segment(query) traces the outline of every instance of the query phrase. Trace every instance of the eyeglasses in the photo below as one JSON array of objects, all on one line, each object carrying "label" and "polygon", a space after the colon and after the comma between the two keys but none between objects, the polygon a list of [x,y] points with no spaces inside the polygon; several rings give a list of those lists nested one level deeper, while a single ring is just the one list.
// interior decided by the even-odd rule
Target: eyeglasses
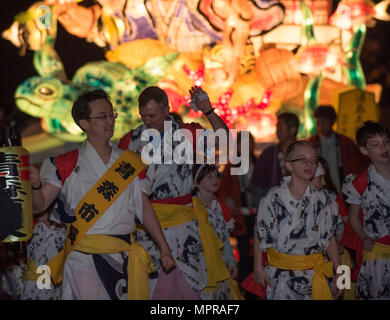
[{"label": "eyeglasses", "polygon": [[118,114],[116,111],[115,113],[103,114],[105,115],[94,117],[90,117],[86,118],[87,120],[94,119],[108,120],[112,120],[117,119],[118,115]]},{"label": "eyeglasses", "polygon": [[299,158],[298,158],[296,159],[289,160],[286,162],[298,162],[305,165],[308,164],[312,165],[316,165],[318,164],[318,160],[316,159]]}]

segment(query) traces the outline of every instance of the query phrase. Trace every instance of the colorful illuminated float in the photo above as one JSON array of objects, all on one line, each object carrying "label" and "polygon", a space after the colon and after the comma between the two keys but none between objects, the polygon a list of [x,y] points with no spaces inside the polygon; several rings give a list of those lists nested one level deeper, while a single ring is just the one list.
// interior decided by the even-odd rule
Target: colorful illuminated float
[{"label": "colorful illuminated float", "polygon": [[[389,19],[377,8],[388,6],[389,0],[374,7],[370,1],[343,0],[331,17],[332,1],[258,0],[161,0],[145,1],[137,0],[122,2],[101,0],[88,7],[81,6],[78,1],[47,0],[35,4],[26,11],[16,16],[14,24],[2,35],[19,47],[35,51],[34,64],[39,76],[26,80],[17,90],[15,96],[17,106],[26,113],[41,118],[44,130],[67,141],[79,141],[83,135],[72,122],[69,111],[72,103],[81,90],[98,87],[107,90],[119,112],[118,125],[115,138],[138,123],[136,99],[145,86],[155,84],[165,89],[169,96],[172,111],[180,113],[185,121],[198,121],[207,126],[207,120],[189,107],[188,89],[194,85],[201,85],[209,94],[213,106],[230,128],[249,128],[259,141],[266,141],[272,137],[275,127],[275,113],[281,110],[291,110],[299,114],[304,125],[301,135],[310,135],[314,129],[311,113],[319,103],[334,104],[335,93],[351,85],[365,89],[364,75],[360,67],[359,56],[364,37],[366,25],[372,18]],[[70,33],[107,49],[106,55],[107,61],[89,63],[78,70],[71,82],[66,79],[63,66],[53,48],[57,21]]]}]

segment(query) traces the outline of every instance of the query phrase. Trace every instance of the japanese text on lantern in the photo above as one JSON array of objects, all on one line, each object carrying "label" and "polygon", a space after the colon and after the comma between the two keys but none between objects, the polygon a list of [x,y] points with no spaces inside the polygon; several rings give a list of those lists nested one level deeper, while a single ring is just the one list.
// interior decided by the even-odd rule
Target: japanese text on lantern
[{"label": "japanese text on lantern", "polygon": [[9,153],[0,152],[0,190],[7,192],[8,196],[13,199],[14,203],[23,203],[24,201],[22,195],[26,195],[26,191],[23,191],[23,187],[21,181],[29,180],[29,174],[28,170],[22,170],[21,168],[29,168],[29,160],[28,156]]},{"label": "japanese text on lantern", "polygon": [[347,136],[353,140],[355,140],[355,135],[358,128],[367,120],[378,121],[377,107],[375,101],[375,97],[373,93],[356,88],[349,88],[340,92],[336,96],[336,106],[338,110],[338,114],[337,131]]}]

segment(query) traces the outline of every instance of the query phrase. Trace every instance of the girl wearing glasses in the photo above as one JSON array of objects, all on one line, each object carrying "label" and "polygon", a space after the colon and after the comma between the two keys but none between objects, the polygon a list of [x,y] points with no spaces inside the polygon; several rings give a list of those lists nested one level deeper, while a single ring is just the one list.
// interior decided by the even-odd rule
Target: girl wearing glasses
[{"label": "girl wearing glasses", "polygon": [[[302,300],[317,299],[321,300],[337,298],[343,293],[334,285],[333,297],[326,278],[332,278],[333,274],[332,269],[336,271],[340,263],[333,231],[332,218],[333,213],[337,208],[325,192],[317,189],[310,184],[317,168],[318,158],[316,149],[308,142],[304,140],[298,140],[287,147],[285,154],[285,166],[291,175],[291,179],[285,179],[279,186],[272,188],[260,202],[258,211],[256,231],[260,245],[254,250],[254,279],[266,288],[266,299],[276,299]],[[263,268],[262,253],[267,252],[268,265]],[[325,253],[329,258],[330,262],[325,262]],[[337,282],[338,274],[334,279],[334,284]]]}]

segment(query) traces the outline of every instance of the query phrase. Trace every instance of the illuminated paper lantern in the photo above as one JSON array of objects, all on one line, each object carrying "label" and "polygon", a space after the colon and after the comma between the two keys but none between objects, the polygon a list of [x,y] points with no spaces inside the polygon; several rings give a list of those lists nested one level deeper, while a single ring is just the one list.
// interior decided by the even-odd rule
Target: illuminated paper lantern
[{"label": "illuminated paper lantern", "polygon": [[[13,242],[26,241],[30,239],[32,235],[32,218],[33,220],[29,163],[29,152],[20,145],[20,138],[12,128],[4,128],[3,140],[0,145],[0,191],[6,193],[15,206],[14,208],[2,208],[0,215],[18,215],[22,214],[21,221],[21,227],[13,232],[2,241],[5,242]],[[12,220],[14,217],[10,217]]]},{"label": "illuminated paper lantern", "polygon": [[375,100],[375,94],[361,89],[352,87],[338,92],[335,100],[338,113],[337,131],[349,137],[354,140],[355,138],[356,131],[366,120],[378,121],[378,109]]},{"label": "illuminated paper lantern", "polygon": [[301,90],[301,76],[294,66],[294,57],[293,53],[286,49],[282,49],[274,47],[260,52],[260,54],[256,61],[256,69],[258,80],[264,88],[271,91],[273,98],[283,101],[292,97],[299,91]]}]

